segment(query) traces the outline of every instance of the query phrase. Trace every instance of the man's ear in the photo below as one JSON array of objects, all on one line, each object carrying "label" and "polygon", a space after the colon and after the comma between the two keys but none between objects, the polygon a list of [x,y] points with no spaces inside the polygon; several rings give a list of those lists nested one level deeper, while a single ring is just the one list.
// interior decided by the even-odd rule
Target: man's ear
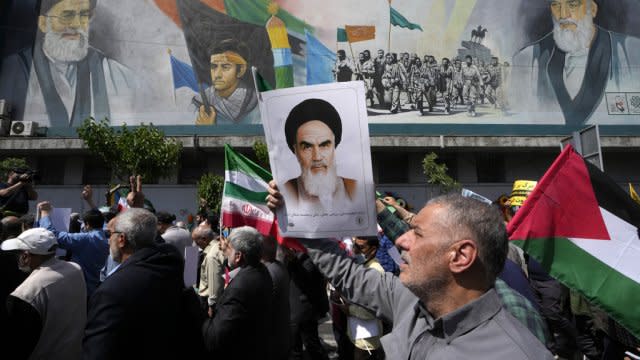
[{"label": "man's ear", "polygon": [[43,15],[39,15],[41,16],[38,16],[38,26],[39,30],[43,33],[46,33],[47,27],[47,17]]},{"label": "man's ear", "polygon": [[119,235],[116,241],[116,244],[118,248],[123,249],[128,245],[128,242],[125,235],[121,233],[117,234]]},{"label": "man's ear", "polygon": [[476,243],[469,239],[462,240],[455,243],[451,246],[449,262],[450,271],[455,274],[459,274],[465,271],[473,265],[478,255],[478,251]]},{"label": "man's ear", "polygon": [[246,72],[247,68],[247,65],[240,65],[240,71],[237,73],[236,77],[239,78],[243,77]]},{"label": "man's ear", "polygon": [[595,18],[597,14],[598,10],[598,5],[595,0],[591,0],[591,13],[593,18]]}]

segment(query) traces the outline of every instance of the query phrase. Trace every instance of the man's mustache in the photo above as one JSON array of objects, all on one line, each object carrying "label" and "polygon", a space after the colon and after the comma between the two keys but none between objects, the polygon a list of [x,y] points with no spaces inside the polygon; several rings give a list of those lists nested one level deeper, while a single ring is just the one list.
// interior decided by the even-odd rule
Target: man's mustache
[{"label": "man's mustache", "polygon": [[578,25],[578,22],[572,19],[561,19],[560,21],[559,19],[559,24],[562,25]]}]

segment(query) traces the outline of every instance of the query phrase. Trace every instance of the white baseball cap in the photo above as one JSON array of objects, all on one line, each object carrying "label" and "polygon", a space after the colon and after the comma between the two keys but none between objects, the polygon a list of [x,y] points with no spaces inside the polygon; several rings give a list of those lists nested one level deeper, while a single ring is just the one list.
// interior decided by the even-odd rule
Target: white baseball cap
[{"label": "white baseball cap", "polygon": [[52,232],[42,228],[33,228],[23,232],[16,238],[6,240],[1,244],[0,248],[5,251],[18,250],[25,250],[37,255],[46,255],[55,253],[58,244],[56,237]]}]

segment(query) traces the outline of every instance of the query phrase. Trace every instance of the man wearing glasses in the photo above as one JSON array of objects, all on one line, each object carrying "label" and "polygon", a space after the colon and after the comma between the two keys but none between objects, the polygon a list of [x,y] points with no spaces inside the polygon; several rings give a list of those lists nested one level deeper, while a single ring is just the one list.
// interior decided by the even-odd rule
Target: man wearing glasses
[{"label": "man wearing glasses", "polygon": [[24,103],[24,111],[18,106],[15,110],[16,119],[34,120],[38,119],[28,114],[47,114],[51,127],[78,126],[86,117],[93,116],[98,119],[109,118],[114,96],[131,95],[133,76],[131,71],[89,44],[89,26],[98,0],[42,0],[38,20],[38,31],[33,49],[26,49],[5,59],[0,76],[4,85],[0,90],[0,97],[11,99],[11,103],[15,105]]}]

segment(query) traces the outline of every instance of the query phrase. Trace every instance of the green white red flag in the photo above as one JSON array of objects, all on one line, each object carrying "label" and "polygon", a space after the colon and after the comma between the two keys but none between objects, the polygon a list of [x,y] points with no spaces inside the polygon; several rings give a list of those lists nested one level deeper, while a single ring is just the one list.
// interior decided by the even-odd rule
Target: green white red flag
[{"label": "green white red flag", "polygon": [[284,238],[280,236],[275,216],[267,206],[268,184],[272,179],[272,174],[241,154],[234,151],[229,145],[225,143],[225,179],[221,209],[221,226],[231,228],[246,226],[252,226],[265,236],[274,236],[281,245],[301,251],[307,251],[294,238]]},{"label": "green white red flag", "polygon": [[509,239],[542,264],[551,275],[569,287],[579,292],[636,336],[640,338],[640,267],[638,263],[640,256],[640,239],[637,232],[640,222],[640,207],[616,183],[597,168],[586,161],[568,146],[555,161],[508,225]]}]

